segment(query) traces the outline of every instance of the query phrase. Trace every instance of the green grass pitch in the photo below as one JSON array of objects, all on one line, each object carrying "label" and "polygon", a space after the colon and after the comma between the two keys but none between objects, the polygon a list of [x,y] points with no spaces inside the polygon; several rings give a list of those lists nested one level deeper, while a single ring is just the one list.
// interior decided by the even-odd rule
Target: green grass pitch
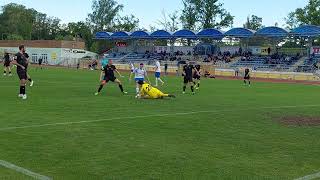
[{"label": "green grass pitch", "polygon": [[[49,177],[60,180],[99,179],[211,179],[293,179],[320,171],[320,131],[319,126],[287,126],[278,122],[279,118],[286,116],[311,116],[320,117],[320,87],[295,84],[282,84],[255,82],[251,87],[244,86],[242,81],[203,79],[200,90],[194,95],[181,93],[182,77],[163,77],[167,84],[160,90],[177,95],[177,99],[155,100],[138,100],[134,98],[135,87],[127,81],[127,77],[122,79],[125,88],[130,95],[122,95],[115,84],[108,84],[99,96],[93,95],[98,85],[99,71],[72,70],[51,68],[37,71],[33,68],[30,73],[35,82],[34,88],[27,87],[28,100],[24,101],[18,98],[18,77],[0,77],[0,159]],[[32,179],[22,174],[0,166],[0,179]]]}]

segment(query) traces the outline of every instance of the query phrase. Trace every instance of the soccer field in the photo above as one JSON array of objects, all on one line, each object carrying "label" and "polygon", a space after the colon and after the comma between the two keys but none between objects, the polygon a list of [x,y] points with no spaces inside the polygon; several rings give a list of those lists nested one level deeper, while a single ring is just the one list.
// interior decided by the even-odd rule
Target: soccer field
[{"label": "soccer field", "polygon": [[[166,85],[159,89],[177,95],[177,99],[155,100],[138,100],[134,98],[135,89],[134,84],[129,84],[127,77],[122,79],[125,88],[130,95],[122,95],[115,84],[108,84],[99,96],[93,95],[98,85],[99,71],[72,70],[51,68],[37,71],[31,68],[30,73],[35,82],[34,88],[27,87],[28,100],[24,101],[18,98],[18,77],[0,77],[0,159],[33,172],[58,180],[135,179],[293,179],[320,172],[320,130],[318,125],[320,117],[319,86],[254,82],[251,87],[244,86],[240,80],[225,80],[203,79],[200,90],[194,96],[189,93],[182,95],[182,78],[172,77],[165,77]],[[33,179],[26,173],[18,172],[17,168],[7,168],[2,165],[0,167],[0,179]]]}]

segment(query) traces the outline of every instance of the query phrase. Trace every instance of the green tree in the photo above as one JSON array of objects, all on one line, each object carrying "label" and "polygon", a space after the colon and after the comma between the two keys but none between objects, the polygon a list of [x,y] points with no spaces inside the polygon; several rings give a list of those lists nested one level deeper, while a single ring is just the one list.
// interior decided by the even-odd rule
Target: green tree
[{"label": "green tree", "polygon": [[100,31],[104,30],[108,31],[112,31],[113,29],[115,19],[123,8],[123,4],[119,4],[114,0],[94,0],[92,6],[92,8],[93,12],[88,15],[88,19],[89,21],[93,26],[95,31]]},{"label": "green tree", "polygon": [[285,18],[287,26],[287,29],[292,29],[301,25],[308,24],[316,25],[320,25],[320,0],[309,0],[308,4],[304,7],[302,8],[297,8],[295,11],[288,14],[287,18]]},{"label": "green tree", "polygon": [[165,30],[170,32],[174,32],[178,30],[179,28],[179,23],[180,25],[178,11],[176,11],[168,15],[166,14],[164,10],[162,12],[162,18],[157,21],[157,24],[161,26],[161,28]]},{"label": "green tree", "polygon": [[183,0],[183,5],[184,7],[181,14],[180,19],[182,23],[183,28],[191,30],[195,30],[197,29],[196,25],[198,21],[197,0]]},{"label": "green tree", "polygon": [[135,30],[139,28],[139,19],[137,19],[134,15],[130,15],[130,16],[117,17],[115,21],[114,30],[119,31],[127,31],[129,32]]},{"label": "green tree", "polygon": [[263,28],[262,21],[263,23],[263,19],[262,18],[255,15],[252,15],[250,19],[250,17],[247,17],[247,22],[242,26],[245,28],[254,30],[258,30],[262,28]]}]

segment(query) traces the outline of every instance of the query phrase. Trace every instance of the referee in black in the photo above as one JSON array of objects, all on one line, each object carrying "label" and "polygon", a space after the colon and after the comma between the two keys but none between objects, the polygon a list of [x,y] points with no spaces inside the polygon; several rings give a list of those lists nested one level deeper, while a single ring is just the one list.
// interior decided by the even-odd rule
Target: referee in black
[{"label": "referee in black", "polygon": [[27,99],[26,90],[26,80],[28,79],[27,76],[27,69],[28,61],[26,56],[25,58],[25,47],[24,45],[20,45],[19,47],[19,51],[15,56],[15,58],[13,62],[11,63],[17,66],[17,73],[20,80],[20,90],[19,97],[25,100]]},{"label": "referee in black", "polygon": [[187,85],[190,85],[191,90],[193,95],[195,94],[194,90],[193,75],[194,70],[196,72],[194,73],[199,73],[192,64],[191,65],[189,61],[185,66],[184,64],[183,71],[184,83],[183,90],[183,94],[185,94],[186,89]]},{"label": "referee in black", "polygon": [[10,57],[9,53],[5,52],[4,59],[4,76],[6,76],[8,72],[9,74],[8,73],[9,76],[13,75],[11,74],[10,63]]}]

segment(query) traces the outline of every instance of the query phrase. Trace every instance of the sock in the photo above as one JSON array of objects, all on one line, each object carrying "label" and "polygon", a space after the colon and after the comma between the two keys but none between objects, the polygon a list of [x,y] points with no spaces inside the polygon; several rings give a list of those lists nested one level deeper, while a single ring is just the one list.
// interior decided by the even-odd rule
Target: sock
[{"label": "sock", "polygon": [[24,86],[20,86],[20,90],[19,94],[23,94],[23,88],[22,87]]},{"label": "sock", "polygon": [[136,88],[136,94],[139,94],[139,88]]},{"label": "sock", "polygon": [[4,69],[4,74],[6,74],[6,71]]},{"label": "sock", "polygon": [[194,92],[194,86],[191,86],[191,91]]},{"label": "sock", "polygon": [[32,82],[32,79],[30,78],[27,80],[30,82]]},{"label": "sock", "polygon": [[25,86],[20,87],[22,88],[22,94],[25,95],[26,94],[26,90]]},{"label": "sock", "polygon": [[198,89],[200,87],[200,83],[198,83],[197,85]]},{"label": "sock", "polygon": [[249,81],[249,85],[251,85],[251,81]]},{"label": "sock", "polygon": [[159,80],[161,83],[164,83],[160,77]]},{"label": "sock", "polygon": [[183,92],[187,91],[186,90],[186,86],[183,86]]},{"label": "sock", "polygon": [[9,74],[11,74],[11,71],[9,71]]},{"label": "sock", "polygon": [[246,84],[246,81],[244,79],[244,84]]},{"label": "sock", "polygon": [[99,94],[100,93],[103,87],[103,85],[100,85],[99,89],[98,90]]},{"label": "sock", "polygon": [[158,78],[156,78],[156,86],[158,86]]},{"label": "sock", "polygon": [[120,83],[119,87],[122,93],[123,91],[124,93],[123,87]]}]

